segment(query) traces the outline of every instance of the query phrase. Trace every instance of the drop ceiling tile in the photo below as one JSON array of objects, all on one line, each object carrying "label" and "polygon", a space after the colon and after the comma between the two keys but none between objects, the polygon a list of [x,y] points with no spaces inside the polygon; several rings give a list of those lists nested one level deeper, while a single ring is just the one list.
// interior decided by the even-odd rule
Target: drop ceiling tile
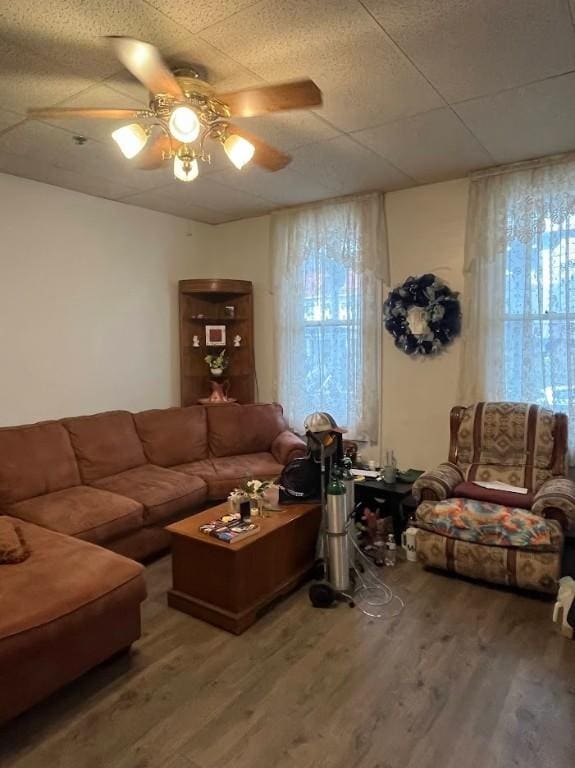
[{"label": "drop ceiling tile", "polygon": [[24,116],[5,110],[0,111],[0,132],[5,130],[24,120]]},{"label": "drop ceiling tile", "polygon": [[58,70],[64,75],[70,71],[97,81],[121,69],[105,37],[107,35],[126,35],[147,41],[166,51],[171,50],[185,39],[189,32],[147,3],[140,0],[123,0],[119,2],[87,2],[83,0],[51,0],[48,11],[45,0],[18,0],[18,2],[4,3],[2,10],[2,38],[12,42],[20,48],[34,51],[58,65]]},{"label": "drop ceiling tile", "polygon": [[12,155],[0,150],[0,172],[6,173],[43,182],[49,184],[108,199],[116,199],[127,195],[135,191],[128,186],[115,181],[89,175],[85,173],[80,174],[66,169],[55,167],[47,163],[32,157]]},{"label": "drop ceiling tile", "polygon": [[148,0],[150,4],[193,32],[204,28],[228,17],[249,6],[258,0],[196,0],[192,3],[187,0]]},{"label": "drop ceiling tile", "polygon": [[158,191],[150,191],[133,195],[125,198],[121,202],[128,204],[178,216],[184,218],[207,223],[213,223],[221,218],[221,215],[212,210],[192,205],[183,200],[177,200]]},{"label": "drop ceiling tile", "polygon": [[157,192],[161,193],[192,205],[203,207],[234,214],[239,218],[243,215],[254,215],[267,212],[272,208],[273,204],[259,196],[243,191],[239,191],[215,182],[209,177],[200,175],[195,181],[189,184],[175,180]]},{"label": "drop ceiling tile", "polygon": [[408,175],[420,182],[432,182],[464,175],[469,171],[493,164],[493,160],[487,152],[464,126],[450,108],[443,108],[375,128],[366,130],[353,134],[356,139],[390,161]]},{"label": "drop ceiling tile", "polygon": [[39,121],[30,121],[17,126],[0,136],[0,150],[15,155],[29,158],[35,162],[44,163],[61,169],[80,174],[86,173],[124,185],[132,191],[147,189],[167,184],[172,178],[169,169],[146,171],[136,169],[121,154],[117,147],[111,143],[103,144],[94,140],[89,140],[83,145],[76,144],[72,133]]},{"label": "drop ceiling tile", "polygon": [[86,78],[77,77],[72,69],[65,75],[61,74],[55,75],[51,64],[35,53],[23,50],[2,38],[3,29],[0,33],[0,102],[4,108],[23,115],[29,107],[51,105],[83,90],[91,84]]},{"label": "drop ceiling tile", "polygon": [[438,89],[448,101],[453,102],[495,92],[575,69],[575,50],[572,25],[567,3],[561,0],[437,0],[363,0],[367,6],[394,40]]},{"label": "drop ceiling tile", "polygon": [[217,48],[269,81],[286,76],[286,65],[291,64],[290,74],[292,78],[320,70],[332,59],[345,52],[348,46],[376,27],[374,23],[355,0],[331,0],[328,6],[313,0],[265,0],[249,7],[236,15],[203,31],[200,35]]},{"label": "drop ceiling tile", "polygon": [[389,39],[369,14],[355,0],[334,0],[328,5],[307,0],[268,0],[250,7],[233,17],[202,32],[203,37],[269,82],[293,79],[306,76],[314,79],[323,92],[325,105],[317,112],[342,131],[356,130],[443,105],[442,99]]},{"label": "drop ceiling tile", "polygon": [[247,118],[234,118],[234,123],[281,150],[288,151],[304,145],[337,137],[340,133],[332,126],[311,112],[303,111],[294,111]]},{"label": "drop ceiling tile", "polygon": [[291,168],[305,176],[310,178],[339,195],[375,190],[389,190],[410,187],[414,180],[396,168],[385,159],[356,142],[347,135],[338,138],[302,147],[294,152]]},{"label": "drop ceiling tile", "polygon": [[234,169],[216,174],[209,178],[214,181],[240,191],[243,191],[260,196],[275,204],[286,206],[305,203],[328,198],[333,196],[333,192],[312,179],[305,177],[288,167],[273,173],[255,167],[251,168],[245,168],[240,172]]},{"label": "drop ceiling tile", "polygon": [[487,149],[497,163],[506,163],[575,149],[575,72],[498,94],[454,105],[456,111],[465,123]]}]

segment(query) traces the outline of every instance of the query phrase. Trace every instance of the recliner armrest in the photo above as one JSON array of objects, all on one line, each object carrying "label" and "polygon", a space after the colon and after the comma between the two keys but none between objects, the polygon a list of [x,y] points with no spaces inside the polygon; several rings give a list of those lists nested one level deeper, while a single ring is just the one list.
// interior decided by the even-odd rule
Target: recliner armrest
[{"label": "recliner armrest", "polygon": [[276,436],[271,446],[271,452],[277,462],[284,465],[293,459],[304,456],[307,450],[306,443],[298,436],[289,430],[285,430]]},{"label": "recliner armrest", "polygon": [[450,462],[446,462],[441,464],[436,468],[421,475],[415,482],[412,489],[412,494],[418,502],[423,500],[438,501],[443,500],[451,496],[455,487],[460,483],[464,481],[464,476],[460,468],[456,465]]},{"label": "recliner armrest", "polygon": [[531,511],[549,519],[557,519],[564,531],[575,534],[575,482],[565,477],[555,477],[544,482],[535,495]]}]

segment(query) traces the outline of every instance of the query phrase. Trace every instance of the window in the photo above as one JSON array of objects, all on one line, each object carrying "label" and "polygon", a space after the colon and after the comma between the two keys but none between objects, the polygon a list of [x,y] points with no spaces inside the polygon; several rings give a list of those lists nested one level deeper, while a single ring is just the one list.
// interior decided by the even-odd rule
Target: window
[{"label": "window", "polygon": [[529,401],[575,416],[572,406],[575,402],[575,216],[569,216],[562,221],[553,221],[547,216],[540,230],[527,243],[517,239],[510,240],[507,250],[505,297],[505,397],[510,400]]},{"label": "window", "polygon": [[570,418],[569,438],[571,451],[575,449],[575,277],[575,162],[568,160],[556,162],[535,162],[519,169],[477,175],[471,182],[466,236],[464,303],[464,339],[459,394],[461,404],[482,400],[504,400],[535,403],[553,410],[567,413]]},{"label": "window", "polygon": [[318,410],[329,412],[339,425],[355,425],[360,415],[358,411],[358,394],[354,385],[357,374],[354,361],[362,359],[361,315],[362,305],[361,277],[352,270],[334,260],[309,257],[302,265],[305,289],[303,302],[305,375],[301,389],[301,410],[308,414]]},{"label": "window", "polygon": [[276,351],[276,397],[281,404],[292,428],[302,431],[305,417],[316,411],[326,411],[356,439],[377,442],[379,419],[379,381],[381,334],[381,283],[386,257],[386,245],[381,195],[369,195],[349,201],[332,203],[301,210],[281,212],[272,216],[272,240],[274,275]]}]

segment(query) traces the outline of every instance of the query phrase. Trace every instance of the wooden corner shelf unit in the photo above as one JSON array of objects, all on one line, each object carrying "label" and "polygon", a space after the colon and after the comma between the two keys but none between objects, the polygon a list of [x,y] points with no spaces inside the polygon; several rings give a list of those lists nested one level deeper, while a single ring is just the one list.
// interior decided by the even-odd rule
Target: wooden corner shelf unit
[{"label": "wooden corner shelf unit", "polygon": [[[220,380],[229,382],[228,395],[241,403],[253,402],[255,398],[255,372],[253,330],[253,290],[251,281],[223,279],[190,279],[179,281],[180,351],[181,402],[183,406],[197,404],[199,399],[209,397],[211,375],[204,359],[207,354],[217,354],[224,347],[206,346],[206,325],[225,325],[226,335],[225,353],[230,363]],[[241,337],[240,347],[234,347],[233,340],[237,334]],[[199,347],[193,347],[193,336],[199,337]]]}]

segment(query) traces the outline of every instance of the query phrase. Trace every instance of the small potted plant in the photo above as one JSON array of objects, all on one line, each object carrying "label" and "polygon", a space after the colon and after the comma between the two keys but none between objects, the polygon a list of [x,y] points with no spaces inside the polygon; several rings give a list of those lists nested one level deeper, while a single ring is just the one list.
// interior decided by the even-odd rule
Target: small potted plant
[{"label": "small potted plant", "polygon": [[224,348],[218,355],[206,355],[204,359],[209,367],[211,375],[216,377],[221,376],[228,365],[228,360],[226,356],[226,351]]}]

